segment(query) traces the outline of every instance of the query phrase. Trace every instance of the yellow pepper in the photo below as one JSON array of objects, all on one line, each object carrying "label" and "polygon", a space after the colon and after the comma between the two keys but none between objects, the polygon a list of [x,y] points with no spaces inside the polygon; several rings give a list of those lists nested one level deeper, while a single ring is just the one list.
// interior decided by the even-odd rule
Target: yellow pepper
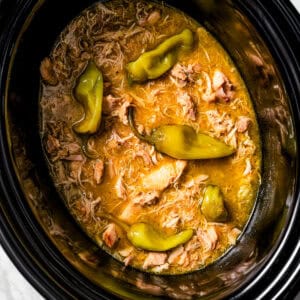
[{"label": "yellow pepper", "polygon": [[192,236],[194,232],[193,229],[186,229],[176,234],[171,235],[167,236],[161,232],[157,231],[152,225],[142,222],[136,223],[129,225],[110,214],[106,213],[101,215],[101,217],[105,218],[115,223],[119,226],[126,232],[128,240],[136,247],[144,250],[153,251],[166,251],[170,249],[174,248],[189,241]]},{"label": "yellow pepper", "polygon": [[164,125],[159,127],[152,131],[152,134],[148,136],[141,135],[135,128],[133,118],[133,107],[130,107],[128,111],[128,116],[129,124],[134,134],[139,138],[153,145],[156,150],[177,159],[193,160],[200,159],[208,159],[225,157],[231,155],[235,150],[230,146],[208,135],[201,133],[197,133],[192,127],[185,125]]},{"label": "yellow pepper", "polygon": [[127,233],[127,236],[130,242],[136,247],[144,250],[153,251],[166,251],[176,247],[187,242],[192,237],[193,233],[193,229],[187,229],[180,232],[176,234],[170,236],[166,236],[160,232],[156,230],[148,224],[144,223],[137,223],[132,225],[131,225]]},{"label": "yellow pepper", "polygon": [[82,134],[91,134],[95,133],[98,129],[100,125],[101,121],[102,108],[103,92],[103,77],[101,71],[97,67],[94,62],[89,62],[86,69],[83,73],[78,79],[77,83],[74,90],[74,95],[77,100],[83,105],[85,114],[84,119],[74,124],[74,129],[77,133]]},{"label": "yellow pepper", "polygon": [[223,194],[218,186],[217,186],[210,185],[206,187],[204,194],[203,200],[201,206],[201,211],[208,221],[219,222],[226,221],[228,214],[224,204]]},{"label": "yellow pepper", "polygon": [[143,82],[150,79],[155,79],[159,77],[169,70],[177,61],[180,53],[186,51],[191,50],[193,43],[193,35],[190,29],[185,29],[179,34],[173,36],[169,38],[160,44],[154,49],[145,53],[141,54],[139,58],[135,61],[131,62],[127,65],[127,69],[130,80],[136,82]]}]

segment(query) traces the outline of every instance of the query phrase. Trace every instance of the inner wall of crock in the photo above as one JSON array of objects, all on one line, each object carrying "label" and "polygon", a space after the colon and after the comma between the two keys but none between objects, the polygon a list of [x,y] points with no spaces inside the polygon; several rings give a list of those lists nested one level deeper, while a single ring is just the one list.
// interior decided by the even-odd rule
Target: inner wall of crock
[{"label": "inner wall of crock", "polygon": [[99,249],[87,238],[69,215],[55,190],[45,163],[38,130],[39,72],[40,61],[49,54],[50,50],[58,35],[71,19],[93,1],[69,5],[60,3],[58,10],[55,1],[47,1],[38,11],[22,37],[13,62],[7,102],[12,153],[15,167],[24,195],[41,226],[55,245],[65,257],[76,269],[101,287],[127,298],[146,299],[145,295],[168,296],[184,299],[194,296],[215,295],[222,297],[233,292],[256,273],[260,265],[270,254],[278,242],[288,214],[288,207],[287,203],[292,184],[292,175],[293,158],[295,154],[292,123],[288,107],[288,100],[280,76],[270,53],[257,32],[240,10],[228,1],[195,1],[186,8],[181,1],[167,1],[172,5],[182,9],[208,28],[227,50],[238,67],[246,83],[253,101],[261,131],[263,151],[263,165],[262,184],[252,217],[237,245],[218,261],[204,270],[185,275],[175,276],[165,276],[149,275],[123,266]]}]

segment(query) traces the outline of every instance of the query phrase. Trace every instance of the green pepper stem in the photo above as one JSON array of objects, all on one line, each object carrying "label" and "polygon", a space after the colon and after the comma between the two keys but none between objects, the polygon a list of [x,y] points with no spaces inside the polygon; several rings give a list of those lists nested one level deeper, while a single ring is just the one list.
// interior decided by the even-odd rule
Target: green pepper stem
[{"label": "green pepper stem", "polygon": [[153,142],[150,136],[146,136],[139,133],[135,126],[134,119],[134,107],[130,106],[128,109],[128,119],[129,125],[131,129],[135,136],[139,138],[139,139],[147,142],[153,144]]}]

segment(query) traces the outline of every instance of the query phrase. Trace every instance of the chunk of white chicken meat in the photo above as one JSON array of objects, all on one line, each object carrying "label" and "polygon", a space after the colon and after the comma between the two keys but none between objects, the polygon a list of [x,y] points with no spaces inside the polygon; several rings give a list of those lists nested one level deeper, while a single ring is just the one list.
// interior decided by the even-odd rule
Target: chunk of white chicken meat
[{"label": "chunk of white chicken meat", "polygon": [[177,160],[175,163],[171,162],[163,164],[158,168],[149,174],[143,177],[141,181],[141,186],[144,191],[156,191],[161,192],[171,185],[178,181],[181,176],[187,165],[187,162],[182,160]]},{"label": "chunk of white chicken meat", "polygon": [[215,249],[218,241],[218,237],[217,232],[214,226],[209,226],[204,230],[200,228],[197,231],[197,235],[198,239],[201,243],[204,251],[210,251]]},{"label": "chunk of white chicken meat", "polygon": [[199,92],[200,90],[202,100],[206,102],[212,102],[216,100],[216,97],[214,92],[212,88],[212,85],[211,80],[207,72],[201,72],[201,76],[200,79],[198,79],[196,83],[199,85]]},{"label": "chunk of white chicken meat", "polygon": [[123,209],[118,218],[130,224],[134,222],[144,206],[152,205],[157,203],[160,197],[162,192],[171,185],[176,183],[178,181],[187,165],[186,161],[179,160],[175,162],[170,162],[163,164],[150,173],[146,174],[140,181],[137,185],[140,188],[134,188],[130,193],[130,195],[128,190],[128,198],[130,199],[126,205],[124,205]]},{"label": "chunk of white chicken meat", "polygon": [[189,263],[189,259],[188,254],[184,247],[181,245],[180,245],[171,252],[168,258],[168,263],[172,265],[172,264],[179,265],[188,265]]},{"label": "chunk of white chicken meat", "polygon": [[160,266],[165,264],[167,259],[167,255],[166,253],[154,252],[150,252],[147,256],[143,264],[143,269],[148,269],[153,267]]},{"label": "chunk of white chicken meat", "polygon": [[223,72],[219,70],[215,70],[213,76],[212,80],[207,72],[201,72],[201,78],[197,82],[200,87],[201,96],[204,101],[208,102],[212,102],[217,100],[221,101],[226,102],[230,101],[233,97],[234,93],[234,87],[233,85]]},{"label": "chunk of white chicken meat", "polygon": [[189,120],[194,121],[196,120],[196,108],[191,96],[187,93],[186,92],[181,94],[177,97],[177,101],[181,106],[183,111],[183,115],[189,119]]},{"label": "chunk of white chicken meat", "polygon": [[216,99],[219,100],[226,102],[230,101],[232,99],[233,95],[234,86],[233,85],[223,72],[222,72],[219,70],[215,70],[213,77],[213,89],[215,92]]},{"label": "chunk of white chicken meat", "polygon": [[104,242],[107,247],[112,248],[114,247],[119,239],[119,238],[116,225],[113,223],[109,223],[111,224],[108,224],[102,235],[103,242]]},{"label": "chunk of white chicken meat", "polygon": [[248,130],[249,127],[251,123],[252,122],[250,118],[245,116],[239,116],[237,120],[235,125],[237,129],[237,130],[239,133],[243,133]]}]

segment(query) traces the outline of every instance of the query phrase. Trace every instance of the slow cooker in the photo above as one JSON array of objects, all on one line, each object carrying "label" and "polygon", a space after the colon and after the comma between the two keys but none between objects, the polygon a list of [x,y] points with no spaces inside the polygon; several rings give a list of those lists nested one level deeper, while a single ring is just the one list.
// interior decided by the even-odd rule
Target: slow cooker
[{"label": "slow cooker", "polygon": [[58,35],[69,22],[94,1],[21,0],[0,1],[0,94],[1,108],[0,131],[0,243],[18,269],[43,296],[49,299],[211,299],[292,299],[299,290],[300,274],[300,182],[299,178],[300,62],[300,17],[289,1],[283,0],[192,0],[188,2],[169,0],[164,2],[185,12],[205,26],[223,45],[239,69],[250,93],[256,111],[262,137],[263,155],[262,185],[251,217],[237,245],[215,263],[202,270],[189,274],[174,276],[151,275],[125,267],[99,249],[88,239],[70,216],[60,200],[49,175],[43,155],[39,133],[39,116],[38,109],[40,78],[39,65],[42,59],[47,56]]}]

